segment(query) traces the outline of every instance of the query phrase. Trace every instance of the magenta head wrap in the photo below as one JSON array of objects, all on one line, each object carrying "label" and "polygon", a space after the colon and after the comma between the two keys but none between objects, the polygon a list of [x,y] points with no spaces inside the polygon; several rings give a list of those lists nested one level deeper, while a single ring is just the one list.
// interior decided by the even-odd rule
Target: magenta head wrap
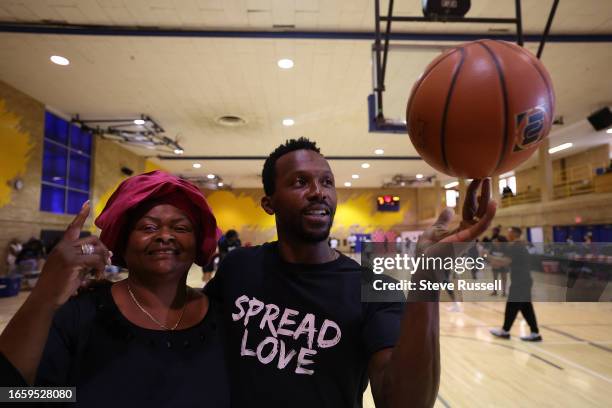
[{"label": "magenta head wrap", "polygon": [[126,230],[128,226],[132,225],[151,208],[160,204],[169,204],[175,206],[186,214],[193,224],[197,239],[196,257],[195,263],[203,267],[210,259],[215,252],[220,231],[217,227],[216,220],[203,194],[196,186],[185,180],[162,171],[154,171],[125,179],[114,192],[106,204],[105,208],[95,221],[95,225],[102,230],[100,239],[121,263],[128,236],[131,231]]}]

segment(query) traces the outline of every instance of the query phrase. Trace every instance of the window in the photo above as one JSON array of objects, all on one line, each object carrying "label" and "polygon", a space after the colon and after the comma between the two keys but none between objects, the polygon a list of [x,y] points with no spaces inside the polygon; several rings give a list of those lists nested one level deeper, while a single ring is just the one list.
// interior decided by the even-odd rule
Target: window
[{"label": "window", "polygon": [[459,192],[455,190],[451,189],[447,189],[446,191],[445,189],[446,197],[446,206],[454,208],[457,204],[457,199],[459,195]]},{"label": "window", "polygon": [[75,125],[46,111],[45,118],[42,175],[40,206],[41,211],[63,214],[77,214],[83,203],[89,198],[90,188],[92,136],[90,132],[86,131]]},{"label": "window", "polygon": [[505,187],[509,187],[515,195],[517,191],[516,186],[516,176],[509,176],[511,177],[503,178],[499,179],[499,193],[503,195],[503,190]]}]

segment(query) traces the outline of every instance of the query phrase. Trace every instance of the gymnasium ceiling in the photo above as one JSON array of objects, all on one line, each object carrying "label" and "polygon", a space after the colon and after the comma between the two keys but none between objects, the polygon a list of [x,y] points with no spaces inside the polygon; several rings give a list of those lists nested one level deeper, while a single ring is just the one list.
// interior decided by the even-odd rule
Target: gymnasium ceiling
[{"label": "gymnasium ceiling", "polygon": [[[114,118],[146,114],[154,118],[172,138],[177,137],[188,156],[264,156],[287,138],[306,136],[317,141],[327,156],[374,156],[374,149],[384,149],[386,156],[413,156],[417,155],[406,134],[368,133],[366,96],[372,92],[371,39],[194,38],[0,33],[0,79],[69,117],[78,114],[85,118]],[[5,0],[0,3],[0,22],[49,22],[207,30],[372,32],[374,25],[374,1],[370,0]],[[610,143],[612,136],[604,131],[594,133],[585,125],[588,114],[612,102],[612,42],[548,42],[542,60],[551,73],[557,96],[557,115],[563,115],[565,126],[555,126],[551,141],[552,147],[571,139],[576,146],[554,156],[559,157],[602,143]],[[413,44],[409,49],[391,50],[387,70],[385,116],[401,119],[410,87],[427,63],[452,42],[396,41],[392,44]],[[612,34],[612,0],[561,0],[550,34]],[[420,172],[427,176],[437,173],[422,161],[378,161],[372,160],[331,161],[338,185],[350,180],[354,187],[378,187],[398,173],[411,177]],[[191,160],[158,162],[171,171],[186,175],[218,174],[232,187],[259,187],[262,161],[200,161],[202,168],[194,169]],[[514,34],[514,25],[419,23],[394,23],[393,31],[427,33]],[[523,0],[523,26],[526,34],[541,34],[553,0]],[[514,17],[514,0],[473,0],[468,17]],[[394,15],[421,15],[421,0],[396,0]],[[216,123],[217,117],[234,114],[246,120],[245,126],[229,127]],[[51,54],[69,57],[70,65],[63,68],[48,61]],[[280,58],[291,58],[296,65],[284,71],[276,65]],[[287,128],[280,123],[285,118],[295,119],[295,125]],[[149,156],[158,154],[149,149],[137,149],[138,154]],[[529,42],[525,46],[534,53],[539,43]],[[367,170],[359,166],[366,161],[372,166]],[[360,174],[359,180],[351,180],[351,174]]]}]

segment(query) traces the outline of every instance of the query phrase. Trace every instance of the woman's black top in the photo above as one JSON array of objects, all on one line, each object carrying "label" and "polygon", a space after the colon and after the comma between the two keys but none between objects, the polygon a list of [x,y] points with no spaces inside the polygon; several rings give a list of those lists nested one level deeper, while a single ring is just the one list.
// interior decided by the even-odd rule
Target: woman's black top
[{"label": "woman's black top", "polygon": [[[72,299],[59,309],[55,316],[38,371],[35,386],[76,386],[76,406],[91,407],[229,407],[229,388],[221,332],[218,328],[218,306],[211,300],[208,312],[202,321],[193,327],[182,330],[164,331],[145,329],[134,325],[121,314],[111,295],[110,284],[92,290]],[[4,356],[0,354],[0,375],[3,385],[25,386],[26,382]]]}]

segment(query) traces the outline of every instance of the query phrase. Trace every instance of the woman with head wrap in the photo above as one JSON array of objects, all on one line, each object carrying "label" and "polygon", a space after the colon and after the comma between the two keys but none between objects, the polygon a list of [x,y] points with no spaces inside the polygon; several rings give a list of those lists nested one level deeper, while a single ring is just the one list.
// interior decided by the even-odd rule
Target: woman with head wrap
[{"label": "woman with head wrap", "polygon": [[[100,237],[78,238],[89,211],[89,203],[85,204],[66,231],[64,237],[49,256],[37,285],[0,337],[0,376],[9,379],[3,385],[76,386],[77,404],[84,406],[107,406],[111,404],[122,406],[199,406],[222,407],[230,404],[220,330],[216,330],[216,305],[200,292],[186,286],[186,276],[193,262],[204,265],[214,252],[218,236],[215,219],[200,190],[186,181],[163,172],[155,171],[127,179],[118,187],[95,222],[102,231]],[[92,273],[100,276],[111,259],[117,264],[128,268],[129,276],[123,281],[98,287],[71,298],[86,276]]]}]

